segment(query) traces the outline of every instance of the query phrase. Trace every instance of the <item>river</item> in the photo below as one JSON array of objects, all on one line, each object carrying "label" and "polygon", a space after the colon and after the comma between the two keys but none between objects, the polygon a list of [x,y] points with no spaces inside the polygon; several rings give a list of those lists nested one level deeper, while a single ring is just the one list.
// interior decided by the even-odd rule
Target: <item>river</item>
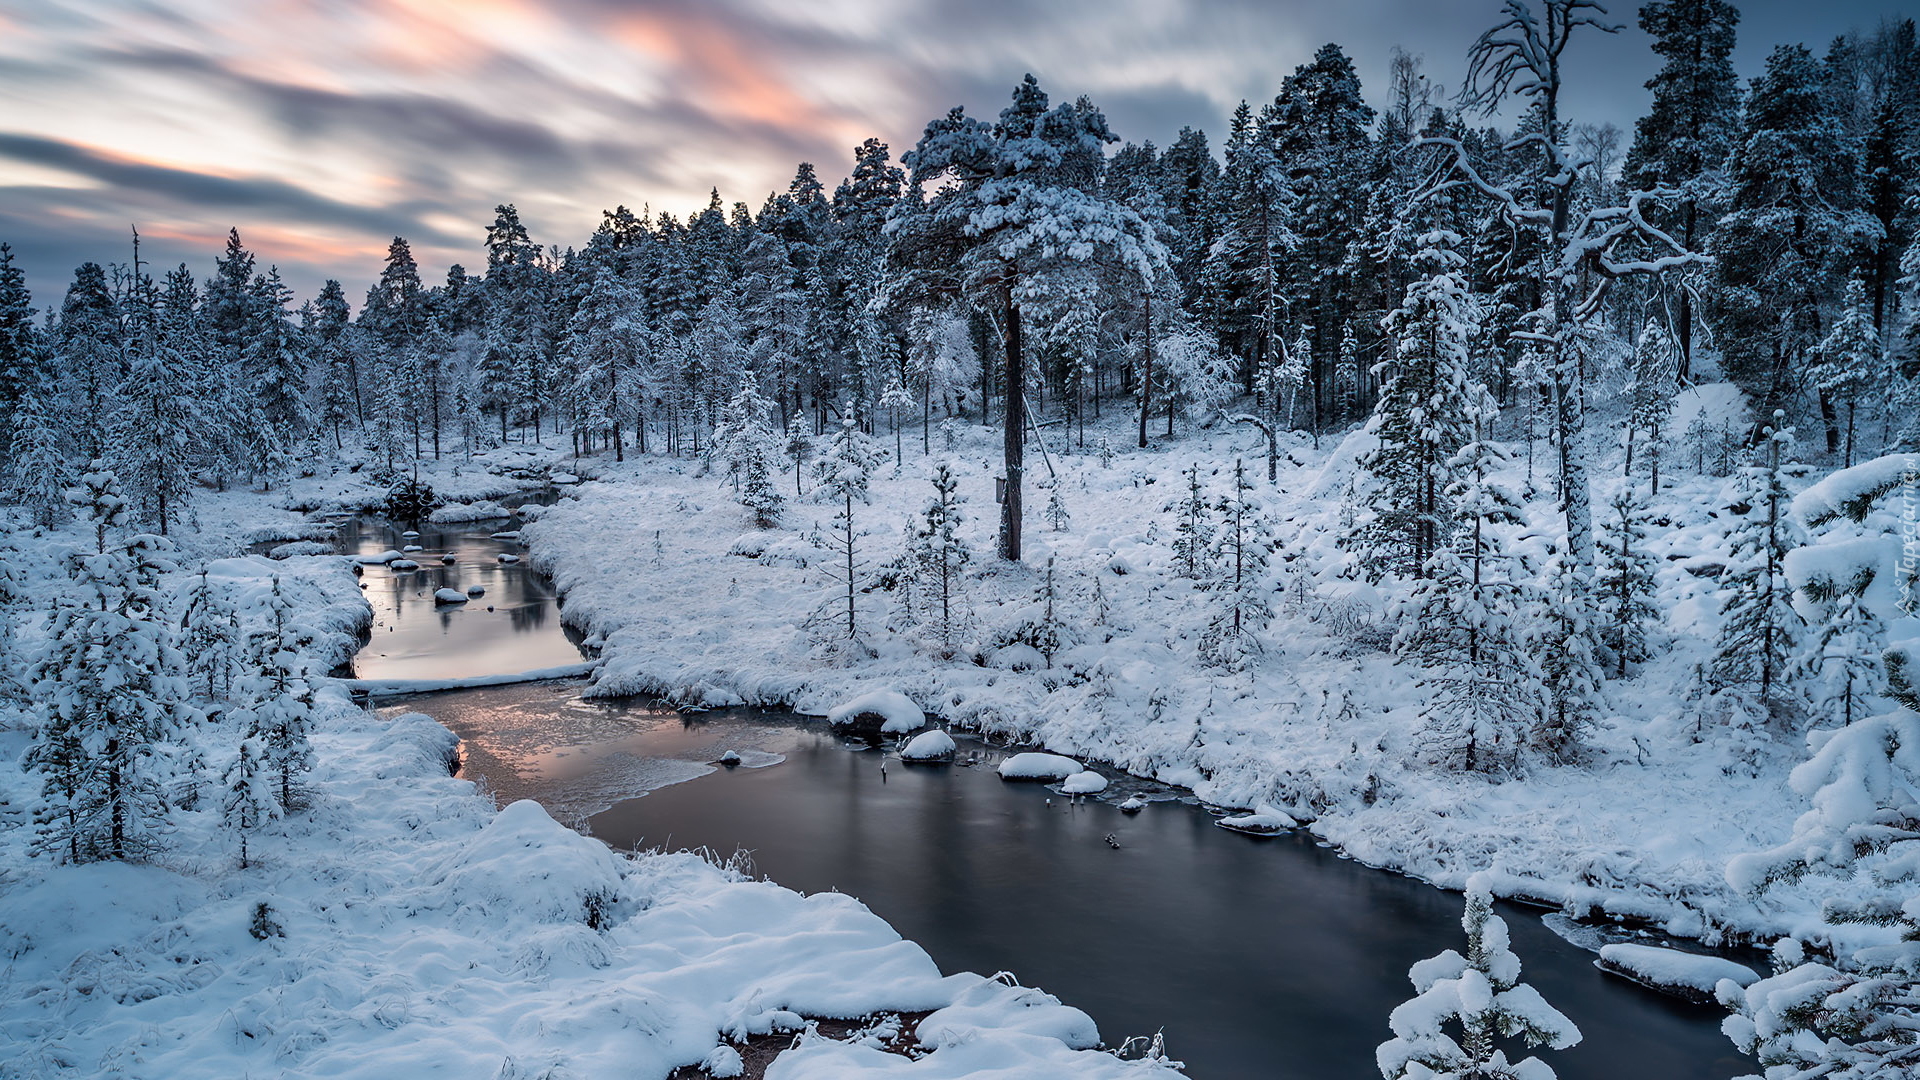
[{"label": "river", "polygon": [[[649,702],[583,702],[574,683],[539,683],[418,695],[381,707],[430,713],[463,737],[463,770],[502,799],[533,798],[617,848],[706,848],[722,859],[744,851],[754,873],[801,891],[852,893],[931,954],[944,970],[1006,971],[1091,1013],[1108,1042],[1160,1030],[1196,1079],[1376,1076],[1372,1049],[1388,1035],[1387,1013],[1411,995],[1407,966],[1446,948],[1461,948],[1460,896],[1350,861],[1303,834],[1257,839],[1216,828],[1213,814],[1175,790],[1117,775],[1101,800],[1074,802],[1036,785],[1001,782],[990,766],[1004,750],[962,739],[961,758],[980,755],[980,765],[907,766],[890,753],[846,742],[804,717],[744,709],[685,715]],[[352,552],[419,544],[422,571],[366,570],[376,624],[354,672],[368,678],[440,678],[537,669],[580,660],[578,638],[563,630],[550,585],[521,564],[500,563],[518,544],[491,536],[510,521],[425,529],[412,539],[370,520],[342,532]],[[1598,972],[1589,953],[1550,930],[1537,912],[1502,904],[1527,980],[1582,1028],[1582,1046],[1546,1057],[1564,1080],[1722,1078],[1753,1070],[1718,1031],[1720,1010],[1682,1003]],[[452,612],[431,603],[434,588],[485,585],[487,597]],[[1122,814],[1113,803],[1136,791],[1155,801],[1138,815]],[[740,767],[715,766],[727,749],[742,756]]]}]

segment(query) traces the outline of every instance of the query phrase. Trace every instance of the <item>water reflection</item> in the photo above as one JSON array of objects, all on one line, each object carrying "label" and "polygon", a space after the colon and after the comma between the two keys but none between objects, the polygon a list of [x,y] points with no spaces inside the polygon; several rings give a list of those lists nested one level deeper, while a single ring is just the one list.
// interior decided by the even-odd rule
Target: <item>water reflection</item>
[{"label": "water reflection", "polygon": [[[343,552],[367,556],[398,549],[419,568],[396,570],[384,565],[367,565],[361,578],[374,615],[368,643],[354,658],[353,673],[360,678],[431,679],[519,672],[576,663],[586,657],[578,633],[563,625],[552,585],[524,562],[500,563],[500,554],[524,554],[516,540],[491,536],[518,524],[507,519],[420,528],[417,536],[405,537],[405,528],[372,517],[343,522],[339,536]],[[485,592],[463,603],[438,603],[434,593],[444,587],[465,595],[476,584]]]}]

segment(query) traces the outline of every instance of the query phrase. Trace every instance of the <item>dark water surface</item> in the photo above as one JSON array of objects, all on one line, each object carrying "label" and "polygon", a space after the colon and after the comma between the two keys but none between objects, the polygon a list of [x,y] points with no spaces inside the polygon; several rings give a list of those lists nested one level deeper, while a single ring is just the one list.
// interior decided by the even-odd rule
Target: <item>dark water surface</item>
[{"label": "dark water surface", "polygon": [[[408,527],[373,519],[353,519],[342,524],[338,539],[343,553],[368,556],[417,544],[423,550],[403,553],[405,558],[420,563],[419,570],[397,571],[382,565],[365,565],[362,580],[374,613],[369,641],[353,659],[353,674],[358,678],[435,679],[484,674],[509,674],[577,663],[584,657],[576,635],[562,626],[555,590],[547,578],[531,570],[516,539],[493,539],[492,533],[517,530],[517,519],[506,518],[449,525],[420,524],[416,538],[403,536]],[[486,593],[463,604],[441,605],[434,600],[436,589],[451,588],[463,593],[477,583]],[[498,561],[501,553],[523,557],[511,565]],[[442,564],[444,553],[455,556],[454,564]]]},{"label": "dark water surface", "polygon": [[[1254,839],[1217,828],[1210,813],[1162,788],[1115,776],[1105,801],[1074,803],[1037,785],[1003,783],[990,765],[1000,751],[962,740],[962,754],[982,752],[981,765],[907,766],[890,754],[856,748],[803,719],[744,710],[687,717],[642,703],[596,704],[573,699],[569,686],[549,684],[441,693],[406,702],[446,722],[466,740],[466,768],[507,798],[534,797],[578,814],[609,805],[589,820],[594,834],[616,847],[708,848],[722,856],[747,849],[755,872],[803,892],[835,890],[855,895],[948,970],[1009,971],[1093,1015],[1108,1043],[1161,1029],[1194,1078],[1358,1078],[1378,1076],[1372,1057],[1393,1007],[1410,997],[1409,964],[1447,948],[1463,949],[1460,896],[1341,858],[1304,835]],[[1718,1032],[1719,1010],[1681,1003],[1599,973],[1592,954],[1557,937],[1534,912],[1502,905],[1528,980],[1580,1026],[1586,1040],[1573,1051],[1545,1055],[1564,1080],[1726,1078],[1752,1068]],[[701,771],[725,749],[784,755],[775,766]],[[1112,803],[1135,789],[1162,798],[1137,815],[1122,814]],[[664,781],[641,799],[620,796]]]}]

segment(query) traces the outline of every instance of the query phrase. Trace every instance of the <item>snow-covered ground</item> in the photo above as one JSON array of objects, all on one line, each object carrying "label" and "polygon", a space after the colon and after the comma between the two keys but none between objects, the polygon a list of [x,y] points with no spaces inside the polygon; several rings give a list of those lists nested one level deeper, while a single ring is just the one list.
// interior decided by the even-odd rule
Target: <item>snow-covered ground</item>
[{"label": "snow-covered ground", "polygon": [[[1696,667],[1710,655],[1732,482],[1670,465],[1651,545],[1660,565],[1656,657],[1630,679],[1609,683],[1608,711],[1580,761],[1500,781],[1442,771],[1419,762],[1416,675],[1388,655],[1390,596],[1338,573],[1347,556],[1333,544],[1364,435],[1327,439],[1318,451],[1297,433],[1283,445],[1277,485],[1265,485],[1264,441],[1246,429],[1205,431],[1143,451],[1070,450],[1056,427],[1030,452],[1026,560],[1018,567],[993,559],[997,434],[966,425],[955,447],[924,457],[911,439],[902,462],[876,471],[870,504],[856,507],[861,561],[876,569],[901,551],[903,531],[928,498],[931,462],[945,460],[960,478],[965,540],[976,556],[959,602],[972,620],[956,659],[918,639],[886,591],[864,590],[857,600],[871,659],[820,649],[817,613],[838,601],[827,552],[810,540],[827,529],[834,507],[790,496],[778,530],[756,531],[722,476],[687,460],[594,461],[589,482],[524,529],[523,542],[564,593],[565,615],[604,650],[590,695],[658,694],[683,703],[781,705],[815,715],[872,690],[896,690],[944,721],[1188,787],[1217,805],[1273,808],[1299,819],[1355,857],[1454,887],[1484,869],[1502,893],[1660,923],[1671,932],[1717,942],[1729,931],[1779,934],[1814,917],[1822,883],[1775,890],[1760,907],[1727,886],[1728,858],[1781,844],[1805,801],[1787,788],[1787,771],[1807,754],[1799,735],[1739,729],[1698,708]],[[1244,457],[1281,544],[1278,598],[1265,649],[1241,675],[1206,668],[1195,656],[1213,597],[1179,575],[1172,543],[1183,470],[1196,462],[1210,497],[1227,492],[1234,458]],[[1031,616],[1049,559],[1072,643],[1039,668],[1000,662],[1013,625]],[[1527,521],[1508,542],[1538,568],[1556,531],[1542,445],[1539,483],[1529,484],[1518,454],[1511,481],[1531,494]],[[1053,482],[1071,521],[1056,532],[1041,517]],[[1738,409],[1707,389],[1681,403],[1696,412]],[[1603,468],[1595,475],[1598,506],[1620,482]]]},{"label": "snow-covered ground", "polygon": [[[222,827],[214,781],[239,742],[232,724],[204,724],[184,740],[202,760],[200,790],[176,789],[161,856],[143,864],[64,865],[28,854],[38,777],[17,764],[30,739],[27,716],[0,705],[0,1015],[0,1078],[246,1076],[662,1076],[689,1065],[716,1077],[738,1075],[742,1047],[757,1036],[777,1038],[779,1077],[1149,1077],[1173,1070],[1104,1053],[1092,1019],[1040,991],[972,973],[943,976],[927,955],[850,896],[799,894],[687,854],[621,854],[561,826],[531,801],[498,808],[473,783],[450,775],[458,738],[425,715],[383,720],[354,705],[342,680],[318,694],[315,769],[304,777],[302,807],[251,832],[243,869],[234,832]],[[303,515],[375,504],[379,490],[348,474],[295,482],[286,492],[203,495],[194,527],[179,530],[179,590],[203,564],[212,583],[247,609],[279,579],[316,671],[348,658],[369,615],[344,556],[297,554],[283,560],[239,554],[247,545],[320,542],[326,524]],[[19,539],[27,595],[36,607],[56,589],[65,554],[89,542],[76,529]],[[498,498],[530,482],[446,464],[429,477],[469,499]],[[810,1018],[871,1019],[836,1039],[815,1034]],[[31,651],[39,628],[24,626],[19,646]]]}]

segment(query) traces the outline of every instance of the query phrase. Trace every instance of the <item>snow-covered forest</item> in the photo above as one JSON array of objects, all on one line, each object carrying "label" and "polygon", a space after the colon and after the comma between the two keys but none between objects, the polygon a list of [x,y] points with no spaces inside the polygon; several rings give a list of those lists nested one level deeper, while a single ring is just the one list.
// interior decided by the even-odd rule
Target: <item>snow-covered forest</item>
[{"label": "snow-covered forest", "polygon": [[[589,696],[656,695],[686,706],[766,705],[810,713],[886,688],[954,728],[1079,756],[1313,833],[1365,861],[1468,892],[1468,949],[1415,966],[1416,1001],[1379,1024],[1383,1076],[1542,1076],[1577,1031],[1520,978],[1492,894],[1773,954],[1758,983],[1719,982],[1727,1035],[1767,1078],[1915,1076],[1920,1058],[1920,40],[1910,19],[1775,47],[1750,79],[1732,66],[1740,13],[1727,0],[1652,0],[1637,12],[1662,61],[1632,132],[1586,121],[1561,72],[1616,19],[1590,0],[1507,0],[1469,52],[1466,84],[1443,91],[1408,52],[1372,87],[1333,43],[1209,133],[1114,133],[1096,102],[1026,76],[994,117],[952,109],[902,152],[869,138],[841,168],[808,162],[757,207],[721,196],[688,217],[613,207],[590,237],[533,238],[511,204],[475,226],[474,265],[426,271],[397,236],[364,298],[333,281],[304,299],[235,230],[210,270],[127,259],[32,288],[0,243],[0,953],[1,1075],[405,1075],[443,1055],[476,1075],[739,1074],[738,1042],[800,1018],[932,1009],[913,1059],[883,1050],[897,1032],[803,1047],[786,1076],[961,1075],[1007,1060],[1035,1075],[1140,1075],[1170,1066],[1103,1055],[1076,1010],[902,954],[873,915],[848,913],[844,955],[781,947],[838,925],[788,894],[686,856],[613,857],[523,803],[495,815],[445,771],[446,730],[367,715],[337,679],[369,617],[317,514],[353,509],[413,522],[563,474],[569,490],[518,535],[596,654]],[[380,948],[415,911],[455,948],[502,954],[526,999],[395,991]],[[645,952],[648,936],[678,933],[674,904],[777,934],[697,979]],[[513,1029],[517,1001],[548,1011],[622,980],[646,987],[646,1016],[599,1015]],[[626,1029],[631,1057],[512,1063],[550,1036]],[[352,939],[351,961],[266,956],[281,918]],[[472,1047],[407,1041],[411,1021],[463,1015],[516,1033]],[[488,918],[538,924],[530,943],[480,944]],[[1509,1066],[1499,1034],[1541,1046],[1542,1060]],[[180,931],[195,910],[232,924]],[[393,893],[415,863],[433,879]]]}]

